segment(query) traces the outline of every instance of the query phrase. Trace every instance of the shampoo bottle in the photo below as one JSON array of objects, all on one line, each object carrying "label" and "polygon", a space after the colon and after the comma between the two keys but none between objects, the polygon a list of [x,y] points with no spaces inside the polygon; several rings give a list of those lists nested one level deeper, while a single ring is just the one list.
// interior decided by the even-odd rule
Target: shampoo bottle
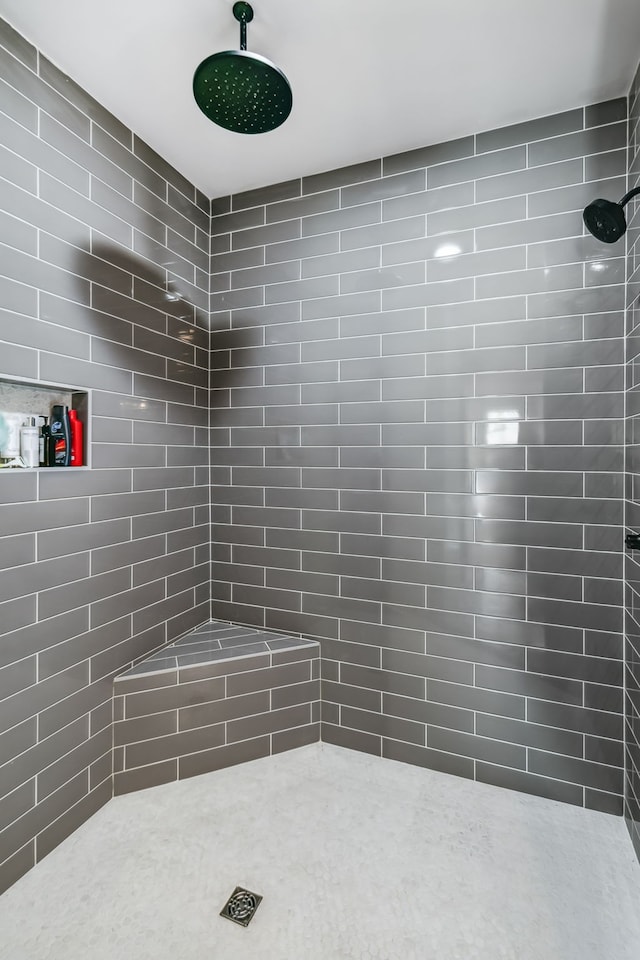
[{"label": "shampoo bottle", "polygon": [[0,446],[0,457],[4,459],[12,459],[20,457],[20,434],[21,428],[28,419],[28,415],[22,413],[10,412],[2,412],[0,415],[1,424],[0,435],[1,439]]},{"label": "shampoo bottle", "polygon": [[70,466],[70,423],[67,406],[55,405],[52,408],[52,417],[50,429],[50,445],[49,466]]},{"label": "shampoo bottle", "polygon": [[48,456],[49,458],[50,438],[50,429],[48,423],[48,417],[42,416],[38,418],[41,422],[40,431],[39,448],[40,466],[44,467],[49,465]]},{"label": "shampoo bottle", "polygon": [[77,411],[71,408],[68,413],[70,424],[70,465],[78,467],[84,465],[83,452],[83,425],[82,421],[78,419]]},{"label": "shampoo bottle", "polygon": [[26,422],[21,428],[20,433],[20,454],[27,468],[32,468],[38,467],[40,462],[39,437],[39,432],[35,417],[29,417]]}]

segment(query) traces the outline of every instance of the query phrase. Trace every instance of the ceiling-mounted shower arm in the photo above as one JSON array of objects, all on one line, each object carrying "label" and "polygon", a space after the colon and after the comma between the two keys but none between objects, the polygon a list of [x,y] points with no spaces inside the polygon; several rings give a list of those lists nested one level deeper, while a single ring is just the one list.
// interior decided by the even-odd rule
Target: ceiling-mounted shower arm
[{"label": "ceiling-mounted shower arm", "polygon": [[632,199],[637,195],[640,194],[640,186],[637,186],[624,195],[622,199],[618,202],[621,207],[624,207]]},{"label": "ceiling-mounted shower arm", "polygon": [[193,78],[193,94],[199,109],[214,123],[232,132],[246,134],[266,133],[276,129],[289,117],[293,104],[293,97],[289,81],[282,71],[267,58],[247,50],[247,24],[253,20],[254,14],[252,6],[245,2],[235,2],[232,8],[234,17],[240,23],[240,41],[241,49],[220,51],[206,58],[198,65]]},{"label": "ceiling-mounted shower arm", "polygon": [[247,50],[247,23],[251,22],[254,16],[252,7],[249,3],[243,2],[236,2],[233,7],[233,11],[234,17],[240,22],[240,48],[243,52]]}]

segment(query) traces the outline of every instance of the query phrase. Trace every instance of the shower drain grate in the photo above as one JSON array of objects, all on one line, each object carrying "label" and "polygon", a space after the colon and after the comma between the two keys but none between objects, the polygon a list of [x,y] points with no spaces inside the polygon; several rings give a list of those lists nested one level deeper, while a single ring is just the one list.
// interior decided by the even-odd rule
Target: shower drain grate
[{"label": "shower drain grate", "polygon": [[220,916],[224,917],[247,928],[263,898],[259,895],[238,886],[235,889],[220,913]]}]

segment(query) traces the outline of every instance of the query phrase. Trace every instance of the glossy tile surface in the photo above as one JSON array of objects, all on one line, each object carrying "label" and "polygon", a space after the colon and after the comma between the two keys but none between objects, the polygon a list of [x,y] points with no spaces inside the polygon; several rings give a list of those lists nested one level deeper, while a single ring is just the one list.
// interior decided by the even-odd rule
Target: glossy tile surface
[{"label": "glossy tile surface", "polygon": [[[637,854],[640,859],[640,616],[638,611],[640,586],[640,555],[636,552],[627,551],[625,557],[625,714],[626,750],[625,817]],[[640,469],[638,450],[640,419],[638,415],[638,354],[640,313],[638,252],[640,248],[640,206],[637,199],[630,204],[628,215],[626,328],[627,332],[626,370],[627,404],[626,437],[626,526],[630,532],[640,533],[640,525],[638,476]],[[640,131],[640,67],[633,82],[629,100],[629,189],[640,184]]]},{"label": "glossy tile surface", "polygon": [[153,654],[137,665],[122,673],[116,678],[118,682],[161,671],[202,665],[214,661],[221,661],[260,654],[268,654],[274,651],[289,649],[313,650],[317,652],[317,644],[312,641],[260,630],[255,630],[220,621],[209,621]]},{"label": "glossy tile surface", "polygon": [[0,50],[2,146],[0,212],[0,379],[19,377],[74,386],[90,392],[91,416],[85,427],[91,470],[52,470],[0,476],[0,890],[41,858],[112,796],[112,676],[209,618],[208,434],[208,392],[209,200],[0,19]]},{"label": "glossy tile surface", "polygon": [[263,194],[228,198],[212,216],[213,254],[211,417],[212,464],[213,615],[270,630],[284,630],[320,639],[323,662],[323,738],[334,743],[613,812],[622,812],[622,506],[624,387],[624,266],[620,246],[600,244],[584,231],[581,212],[589,198],[625,193],[626,104],[623,99],[445,143],[304,181],[304,199]]},{"label": "glossy tile surface", "polygon": [[[235,960],[289,960],[293,957],[404,960],[446,957],[455,960],[600,960],[604,957],[635,960],[640,936],[640,874],[621,820],[601,814],[327,746],[314,746],[114,800],[0,899],[0,957],[115,959],[124,956],[192,960],[209,955]],[[251,927],[242,931],[217,915],[238,882],[265,896]]]},{"label": "glossy tile surface", "polygon": [[247,629],[218,621],[210,621],[114,679],[114,793],[118,795],[216,770],[320,740],[320,687],[319,646],[318,642]]}]

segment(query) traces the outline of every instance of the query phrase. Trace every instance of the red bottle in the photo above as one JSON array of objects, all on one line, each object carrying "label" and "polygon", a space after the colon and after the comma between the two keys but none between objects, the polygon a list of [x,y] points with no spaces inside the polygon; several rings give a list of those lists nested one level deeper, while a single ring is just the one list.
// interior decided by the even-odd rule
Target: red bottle
[{"label": "red bottle", "polygon": [[71,408],[68,413],[69,417],[71,441],[70,445],[71,449],[71,454],[70,465],[76,467],[84,465],[83,450],[83,423],[78,418],[77,411]]}]

